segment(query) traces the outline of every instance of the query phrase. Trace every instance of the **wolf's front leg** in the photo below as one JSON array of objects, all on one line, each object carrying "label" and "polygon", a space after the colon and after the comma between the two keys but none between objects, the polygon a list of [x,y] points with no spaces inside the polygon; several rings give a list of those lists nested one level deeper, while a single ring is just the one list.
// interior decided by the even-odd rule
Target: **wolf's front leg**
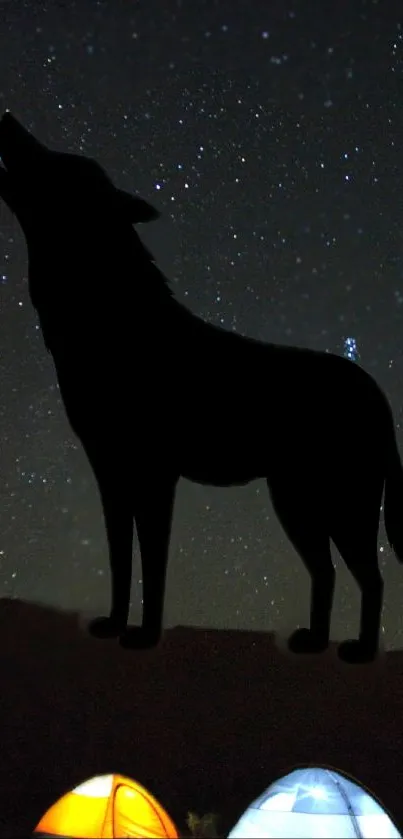
[{"label": "wolf's front leg", "polygon": [[111,597],[111,609],[109,617],[100,617],[93,620],[89,626],[89,630],[92,635],[99,638],[108,638],[117,637],[125,631],[129,617],[132,569],[133,527],[133,512],[132,503],[129,491],[127,494],[116,491],[122,476],[116,474],[116,468],[108,468],[107,464],[93,455],[91,460],[101,497],[108,542],[112,592]]},{"label": "wolf's front leg", "polygon": [[143,595],[143,617],[141,627],[130,628],[119,638],[122,647],[137,649],[155,647],[160,640],[163,628],[163,616],[166,576],[173,511],[177,479],[155,481],[152,489],[149,485],[149,479],[138,488],[134,506],[134,512],[141,555]]}]

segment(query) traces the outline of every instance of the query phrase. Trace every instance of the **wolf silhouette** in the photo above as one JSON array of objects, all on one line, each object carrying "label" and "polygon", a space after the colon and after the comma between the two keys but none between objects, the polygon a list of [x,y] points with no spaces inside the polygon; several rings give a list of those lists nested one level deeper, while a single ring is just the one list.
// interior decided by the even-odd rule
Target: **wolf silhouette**
[{"label": "wolf silhouette", "polygon": [[[310,628],[299,628],[289,637],[289,649],[299,653],[321,652],[328,646],[335,577],[330,548],[332,539],[361,590],[361,618],[359,638],[341,643],[338,654],[348,662],[370,661],[377,655],[384,586],[378,565],[377,540],[383,492],[386,533],[399,561],[403,562],[403,471],[396,441],[393,418],[387,399],[374,380],[359,365],[336,355],[259,342],[210,325],[190,312],[177,300],[133,226],[156,219],[159,214],[149,203],[116,187],[95,160],[48,150],[7,111],[0,121],[0,195],[19,220],[28,246],[30,298],[38,313],[44,340],[55,364],[61,395],[72,428],[84,447],[100,491],[109,546],[112,592],[110,616],[94,619],[89,630],[98,637],[118,637],[124,647],[141,648],[157,645],[162,632],[165,582],[175,491],[179,478],[216,486],[244,485],[253,480],[265,477],[278,518],[312,578]],[[141,627],[128,628],[131,583],[133,518],[136,524],[142,560],[143,614]]]}]

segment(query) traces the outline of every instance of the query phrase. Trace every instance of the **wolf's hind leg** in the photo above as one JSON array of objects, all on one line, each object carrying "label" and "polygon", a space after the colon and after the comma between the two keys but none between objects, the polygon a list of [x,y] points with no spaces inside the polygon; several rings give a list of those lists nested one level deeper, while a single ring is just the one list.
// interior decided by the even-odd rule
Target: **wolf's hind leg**
[{"label": "wolf's hind leg", "polygon": [[[269,486],[274,507],[288,537],[298,553],[311,577],[311,594],[310,627],[298,629],[290,636],[288,644],[290,650],[295,653],[315,653],[324,651],[329,645],[330,628],[335,582],[335,571],[332,560],[330,546],[330,538],[324,526],[323,520],[311,500],[308,493],[301,487],[298,492],[296,487],[282,485],[278,487]],[[315,508],[315,514],[311,511]]]}]

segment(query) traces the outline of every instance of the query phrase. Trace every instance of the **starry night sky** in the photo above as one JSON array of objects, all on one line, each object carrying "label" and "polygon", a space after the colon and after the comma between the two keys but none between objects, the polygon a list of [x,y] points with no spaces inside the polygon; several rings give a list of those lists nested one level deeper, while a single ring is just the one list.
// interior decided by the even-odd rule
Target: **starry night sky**
[{"label": "starry night sky", "polygon": [[[8,108],[51,148],[95,156],[121,188],[138,192],[161,210],[162,220],[137,229],[170,279],[178,298],[197,314],[228,329],[262,339],[347,354],[373,374],[392,401],[402,453],[403,361],[403,248],[402,225],[403,155],[403,12],[399,20],[397,3],[369,1],[237,0],[81,0],[75,3],[0,0],[0,112]],[[110,602],[106,539],[96,485],[83,452],[69,428],[58,392],[52,360],[46,351],[28,295],[26,244],[16,221],[0,201],[0,347],[1,413],[0,596],[19,597],[60,607],[98,612]],[[288,632],[308,617],[309,578],[275,517],[263,481],[244,488],[214,489],[181,482],[176,501],[165,614],[166,625],[182,624]],[[402,647],[403,572],[388,548],[382,527],[380,534],[381,564],[385,579],[384,640],[388,648]],[[332,637],[346,637],[358,631],[358,591],[336,555],[338,575]],[[142,593],[133,585],[132,619],[138,619]],[[141,576],[136,542],[134,585]],[[238,400],[251,400],[254,394],[239,391]]]}]

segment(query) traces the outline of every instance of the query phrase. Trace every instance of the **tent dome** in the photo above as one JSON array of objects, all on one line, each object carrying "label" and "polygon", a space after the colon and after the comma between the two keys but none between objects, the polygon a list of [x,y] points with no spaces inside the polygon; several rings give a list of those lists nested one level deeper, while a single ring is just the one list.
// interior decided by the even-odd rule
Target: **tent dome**
[{"label": "tent dome", "polygon": [[380,804],[362,787],[345,776],[331,769],[325,768],[308,767],[301,769],[297,769],[275,782],[257,799],[249,806],[229,835],[229,839],[246,839],[250,837],[261,839],[268,837],[287,837],[297,839],[340,839],[340,837],[361,837],[389,839],[401,837],[395,825]]},{"label": "tent dome", "polygon": [[178,833],[172,821],[156,799],[138,783],[126,777],[115,774],[93,777],[60,798],[45,814],[34,831],[34,839],[41,837],[56,837],[90,839],[96,837],[104,839],[111,837],[150,837],[150,839],[177,839]]}]

